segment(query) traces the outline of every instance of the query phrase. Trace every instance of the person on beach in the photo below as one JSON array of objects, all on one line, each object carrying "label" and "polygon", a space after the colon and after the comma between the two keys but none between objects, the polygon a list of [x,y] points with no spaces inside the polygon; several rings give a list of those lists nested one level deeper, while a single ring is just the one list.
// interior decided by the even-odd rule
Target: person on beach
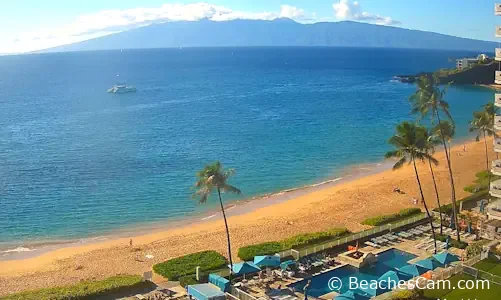
[{"label": "person on beach", "polygon": [[134,246],[133,245],[133,241],[131,238],[129,242],[130,247]]}]

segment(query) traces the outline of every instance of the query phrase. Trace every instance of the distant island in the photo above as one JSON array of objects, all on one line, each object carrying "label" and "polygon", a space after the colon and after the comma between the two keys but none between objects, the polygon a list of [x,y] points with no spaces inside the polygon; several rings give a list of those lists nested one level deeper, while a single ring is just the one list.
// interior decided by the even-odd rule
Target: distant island
[{"label": "distant island", "polygon": [[208,20],[170,22],[145,26],[81,42],[40,51],[45,52],[85,51],[104,50],[160,48],[201,47],[254,47],[258,46],[275,47],[279,46],[306,47],[361,47],[452,50],[479,52],[492,52],[497,43],[456,37],[437,33],[349,21],[337,22],[322,22],[311,24],[302,24],[286,18],[281,18],[273,20],[236,20],[219,22]]},{"label": "distant island", "polygon": [[474,58],[461,58],[456,61],[456,68],[448,69],[440,69],[434,72],[423,72],[411,75],[398,75],[394,77],[401,82],[406,83],[413,83],[421,76],[433,76],[439,79],[440,83],[445,84],[449,83],[454,84],[479,85],[485,85],[491,87],[496,87],[495,82],[495,73],[500,67],[499,62],[492,58],[489,58],[486,54],[481,54]]}]

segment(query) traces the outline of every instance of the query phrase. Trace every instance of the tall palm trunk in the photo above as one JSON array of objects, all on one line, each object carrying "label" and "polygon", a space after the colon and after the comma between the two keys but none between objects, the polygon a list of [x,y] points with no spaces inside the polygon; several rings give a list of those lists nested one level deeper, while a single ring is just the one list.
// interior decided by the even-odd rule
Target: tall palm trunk
[{"label": "tall palm trunk", "polygon": [[440,215],[440,233],[442,236],[443,232],[443,223],[441,206],[438,189],[437,186],[434,174],[433,168],[431,163],[431,159],[428,160],[430,170],[432,177],[434,187],[436,195],[439,213]]},{"label": "tall palm trunk", "polygon": [[484,129],[483,131],[484,139],[485,150],[486,160],[486,169],[488,176],[488,180],[489,184],[488,188],[490,188],[491,178],[491,173],[489,169],[489,162],[488,149],[486,137],[486,133]]},{"label": "tall palm trunk", "polygon": [[433,220],[426,203],[423,192],[418,172],[416,165],[415,159],[414,158],[412,159],[416,177],[420,192],[421,196],[429,221],[431,227],[433,240],[434,241],[434,245],[435,251],[434,249],[435,255],[437,252],[437,245],[434,227],[433,224]]},{"label": "tall palm trunk", "polygon": [[231,249],[230,236],[228,225],[222,200],[220,189],[218,187],[218,192],[219,200],[223,217],[225,225],[227,238],[228,253],[229,257],[230,265],[230,270],[229,279],[231,283],[232,275],[233,265]]},{"label": "tall palm trunk", "polygon": [[[456,227],[457,239],[459,242],[461,238],[458,223],[457,213],[456,206],[456,201],[455,188],[451,165],[451,159],[449,153],[447,149],[447,145],[441,129],[440,130],[440,135],[446,156],[446,161],[447,161],[450,180],[451,188],[451,202],[452,206],[454,223]],[[441,122],[439,113],[437,109],[435,109],[435,111],[437,118],[439,126],[441,126]]]}]

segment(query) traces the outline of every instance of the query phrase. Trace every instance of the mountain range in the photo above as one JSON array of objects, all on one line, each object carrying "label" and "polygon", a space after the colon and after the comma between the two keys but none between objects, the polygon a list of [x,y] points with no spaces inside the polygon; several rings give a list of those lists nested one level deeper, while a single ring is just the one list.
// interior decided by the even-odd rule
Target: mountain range
[{"label": "mountain range", "polygon": [[170,22],[145,26],[73,44],[56,47],[41,52],[83,51],[125,49],[188,47],[240,47],[263,46],[309,46],[411,48],[476,51],[481,52],[493,52],[497,43],[457,37],[436,33],[348,21],[338,22],[323,22],[311,24],[302,24],[289,19],[281,18],[270,21],[266,20],[237,20],[218,22],[207,20]]}]

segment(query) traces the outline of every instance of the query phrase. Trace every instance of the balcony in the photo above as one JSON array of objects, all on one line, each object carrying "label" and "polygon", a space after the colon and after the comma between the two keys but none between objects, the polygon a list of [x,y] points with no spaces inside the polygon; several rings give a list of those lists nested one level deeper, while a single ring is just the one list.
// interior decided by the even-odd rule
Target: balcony
[{"label": "balcony", "polygon": [[494,150],[497,152],[501,153],[501,138],[494,138],[494,142],[493,140],[494,146]]},{"label": "balcony", "polygon": [[501,94],[496,93],[495,96],[495,106],[500,107],[501,107]]},{"label": "balcony", "polygon": [[495,83],[497,84],[501,84],[501,71],[495,71]]},{"label": "balcony", "polygon": [[501,26],[496,26],[495,36],[497,37],[501,37]]},{"label": "balcony", "polygon": [[501,4],[497,3],[495,5],[495,15],[497,15],[497,16],[501,15]]},{"label": "balcony", "polygon": [[494,175],[501,176],[501,158],[500,160],[496,160],[492,161],[491,166],[492,166],[491,171]]},{"label": "balcony", "polygon": [[494,197],[501,198],[501,180],[499,180],[492,182],[490,185],[490,195]]},{"label": "balcony", "polygon": [[494,129],[496,130],[500,130],[501,132],[501,117],[500,115],[496,115],[494,118]]},{"label": "balcony", "polygon": [[501,61],[501,48],[495,48],[495,60],[497,61]]}]

